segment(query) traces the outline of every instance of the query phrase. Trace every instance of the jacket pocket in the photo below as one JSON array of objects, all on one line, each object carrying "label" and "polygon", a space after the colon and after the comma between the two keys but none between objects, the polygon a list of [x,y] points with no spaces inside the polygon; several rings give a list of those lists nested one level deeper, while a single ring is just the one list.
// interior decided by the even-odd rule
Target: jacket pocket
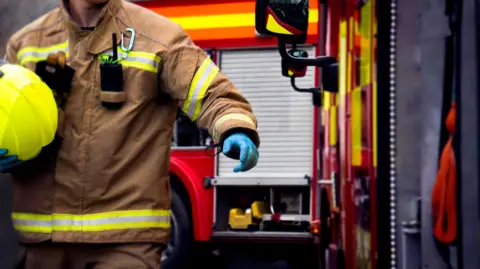
[{"label": "jacket pocket", "polygon": [[138,104],[144,103],[156,99],[158,96],[158,86],[156,73],[130,67],[124,67],[123,71],[124,75],[124,90],[126,94],[128,101],[133,103]]}]

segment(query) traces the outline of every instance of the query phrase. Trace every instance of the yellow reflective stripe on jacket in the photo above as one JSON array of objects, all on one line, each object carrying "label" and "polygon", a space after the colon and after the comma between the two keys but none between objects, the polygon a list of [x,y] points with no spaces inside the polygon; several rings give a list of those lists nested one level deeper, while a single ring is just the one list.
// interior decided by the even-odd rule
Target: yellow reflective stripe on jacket
[{"label": "yellow reflective stripe on jacket", "polygon": [[188,115],[191,120],[194,121],[198,118],[201,108],[203,99],[208,88],[215,77],[218,73],[219,69],[208,56],[196,72],[189,88],[187,99],[185,100],[183,108],[183,112]]},{"label": "yellow reflective stripe on jacket", "polygon": [[17,54],[17,59],[22,66],[27,62],[33,62],[35,63],[41,61],[46,60],[49,54],[56,53],[61,51],[65,52],[68,57],[68,41],[64,41],[66,42],[45,47],[40,47],[30,46],[22,48]]},{"label": "yellow reflective stripe on jacket", "polygon": [[252,127],[252,128],[256,128],[256,126],[254,122],[251,118],[244,114],[238,113],[230,113],[232,114],[227,114],[219,118],[216,122],[214,128],[213,136],[213,140],[218,142],[220,138],[218,132],[220,126],[225,122],[231,120],[237,120],[245,122],[253,126]]},{"label": "yellow reflective stripe on jacket", "polygon": [[101,213],[80,215],[64,214],[57,214],[47,215],[26,213],[14,212],[12,215],[13,223],[16,230],[23,232],[45,233],[74,231],[93,232],[116,230],[151,228],[170,228],[170,210],[131,210],[129,211],[117,211]]},{"label": "yellow reflective stripe on jacket", "polygon": [[[118,56],[120,59],[119,63],[120,63],[125,67],[130,67],[139,69],[155,73],[158,72],[159,67],[161,58],[155,54],[151,53],[135,51],[131,51],[127,53],[119,47],[118,50]],[[109,50],[99,55],[101,59],[102,58],[108,56],[113,56],[113,50]]]}]

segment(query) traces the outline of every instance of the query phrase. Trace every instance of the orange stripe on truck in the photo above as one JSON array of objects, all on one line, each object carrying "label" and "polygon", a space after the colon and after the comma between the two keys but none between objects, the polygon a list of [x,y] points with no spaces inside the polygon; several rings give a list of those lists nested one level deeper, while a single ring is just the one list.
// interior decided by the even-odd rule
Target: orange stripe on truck
[{"label": "orange stripe on truck", "polygon": [[[194,41],[203,40],[240,39],[251,38],[255,38],[255,1],[242,2],[206,4],[168,6],[155,5],[155,4],[148,5],[148,8],[156,13],[160,14],[181,25]],[[309,18],[309,28],[308,35],[314,35],[318,34],[318,3],[312,3],[310,7]]]},{"label": "orange stripe on truck", "polygon": [[236,3],[209,4],[192,5],[190,6],[181,6],[159,7],[155,7],[149,9],[168,18],[173,17],[181,17],[198,16],[215,15],[237,13],[249,13],[255,11],[255,2],[240,2]]},{"label": "orange stripe on truck", "polygon": [[[233,1],[229,3],[203,4],[189,5],[167,6],[161,6],[161,4],[155,5],[148,5],[149,9],[168,18],[175,17],[203,16],[212,15],[228,14],[241,13],[255,13],[255,1],[237,2]],[[318,9],[318,5],[317,1],[311,1],[310,4],[310,10]]]},{"label": "orange stripe on truck", "polygon": [[[236,39],[251,38],[255,37],[255,26],[247,26],[245,27],[234,27],[224,28],[202,29],[196,29],[186,30],[186,31],[194,41],[202,40],[213,40],[232,39]],[[309,35],[316,35],[318,31],[313,22],[309,26]]]}]

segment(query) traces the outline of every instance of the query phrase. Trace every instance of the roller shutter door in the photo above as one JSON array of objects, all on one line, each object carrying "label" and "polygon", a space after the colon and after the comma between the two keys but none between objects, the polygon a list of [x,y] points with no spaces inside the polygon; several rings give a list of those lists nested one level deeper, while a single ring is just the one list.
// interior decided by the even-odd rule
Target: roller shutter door
[{"label": "roller shutter door", "polygon": [[[291,86],[289,78],[283,77],[281,73],[280,56],[277,49],[257,49],[253,50],[243,50],[221,51],[220,68],[246,97],[252,105],[259,123],[258,128],[261,140],[260,157],[257,167],[246,173],[233,173],[232,170],[237,161],[228,159],[224,155],[219,155],[217,174],[221,177],[266,177],[270,178],[277,177],[302,178],[306,175],[311,175],[312,167],[313,121],[313,110],[311,94],[295,92]],[[306,77],[297,80],[297,85],[302,88],[314,87],[314,68],[309,68]],[[315,56],[314,47],[307,47],[308,56]]]}]

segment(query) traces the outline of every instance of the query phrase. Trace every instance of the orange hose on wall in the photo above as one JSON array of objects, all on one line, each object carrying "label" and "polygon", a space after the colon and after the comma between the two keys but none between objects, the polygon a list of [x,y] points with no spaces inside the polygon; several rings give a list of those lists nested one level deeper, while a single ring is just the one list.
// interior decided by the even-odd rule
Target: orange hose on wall
[{"label": "orange hose on wall", "polygon": [[457,234],[456,187],[457,183],[456,176],[456,165],[454,151],[452,143],[453,139],[453,135],[456,125],[456,110],[455,103],[452,103],[452,107],[447,116],[446,123],[446,127],[450,135],[449,139],[443,149],[440,160],[436,181],[433,188],[432,195],[433,232],[436,239],[445,244],[451,244],[455,241]]}]

